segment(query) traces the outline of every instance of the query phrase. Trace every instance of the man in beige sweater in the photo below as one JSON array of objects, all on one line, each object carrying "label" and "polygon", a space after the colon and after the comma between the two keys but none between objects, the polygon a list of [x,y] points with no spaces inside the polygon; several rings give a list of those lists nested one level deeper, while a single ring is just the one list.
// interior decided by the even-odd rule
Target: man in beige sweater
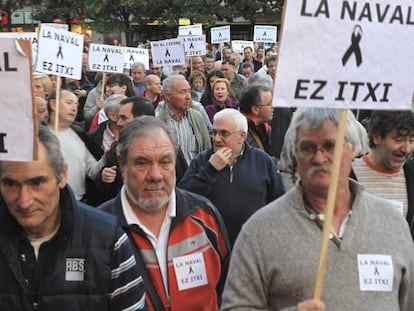
[{"label": "man in beige sweater", "polygon": [[222,310],[318,310],[357,310],[361,311],[382,310],[414,310],[414,246],[407,223],[401,214],[387,201],[365,192],[363,187],[348,178],[358,141],[358,136],[355,128],[347,124],[343,149],[336,197],[321,301],[312,300],[319,262],[324,218],[339,117],[339,110],[315,108],[299,108],[295,113],[293,120],[295,152],[300,182],[282,197],[258,211],[244,226],[235,244],[223,296]]}]

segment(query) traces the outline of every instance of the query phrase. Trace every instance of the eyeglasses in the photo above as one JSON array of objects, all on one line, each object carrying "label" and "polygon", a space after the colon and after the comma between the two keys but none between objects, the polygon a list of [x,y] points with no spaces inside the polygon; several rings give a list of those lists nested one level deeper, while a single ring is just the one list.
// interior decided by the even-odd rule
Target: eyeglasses
[{"label": "eyeglasses", "polygon": [[327,155],[332,156],[334,152],[335,148],[335,142],[329,141],[330,142],[325,142],[321,147],[317,147],[315,144],[308,142],[303,142],[299,144],[296,148],[297,153],[303,157],[314,157],[318,151],[320,151],[325,155]]},{"label": "eyeglasses", "polygon": [[270,107],[273,105],[270,103],[268,104],[262,104],[256,106],[258,107]]},{"label": "eyeglasses", "polygon": [[226,138],[233,134],[241,131],[242,130],[238,130],[231,132],[230,132],[226,130],[215,130],[213,129],[211,136],[213,138],[217,136],[218,135],[220,137]]}]

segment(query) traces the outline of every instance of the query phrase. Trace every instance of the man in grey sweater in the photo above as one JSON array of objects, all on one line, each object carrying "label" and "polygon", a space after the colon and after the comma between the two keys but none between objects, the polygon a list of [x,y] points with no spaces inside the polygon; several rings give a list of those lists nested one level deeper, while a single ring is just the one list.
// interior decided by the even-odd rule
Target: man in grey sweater
[{"label": "man in grey sweater", "polygon": [[401,310],[405,311],[414,310],[414,245],[406,222],[400,213],[388,202],[365,192],[362,186],[348,179],[358,137],[353,126],[347,126],[341,161],[326,268],[321,301],[312,300],[317,273],[322,235],[322,230],[339,117],[338,110],[317,108],[298,108],[291,123],[295,133],[295,159],[297,163],[300,182],[285,195],[258,211],[244,226],[235,244],[223,296],[222,310],[326,310]]}]

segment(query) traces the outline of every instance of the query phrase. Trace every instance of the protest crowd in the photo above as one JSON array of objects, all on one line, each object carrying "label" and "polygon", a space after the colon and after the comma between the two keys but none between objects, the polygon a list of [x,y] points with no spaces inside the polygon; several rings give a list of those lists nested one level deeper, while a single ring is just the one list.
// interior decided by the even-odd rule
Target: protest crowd
[{"label": "protest crowd", "polygon": [[57,88],[55,75],[33,74],[33,91],[38,128],[37,139],[39,158],[32,162],[0,161],[1,216],[0,221],[0,310],[157,310],[185,311],[200,310],[414,310],[414,124],[414,111],[348,111],[330,238],[324,289],[321,300],[313,298],[334,153],[339,122],[339,110],[330,108],[296,108],[274,107],[273,100],[279,46],[256,43],[237,53],[229,44],[207,45],[206,55],[186,57],[185,65],[157,66],[149,57],[149,67],[139,61],[120,73],[94,72],[88,65],[88,45],[84,48],[81,80],[62,78]]}]

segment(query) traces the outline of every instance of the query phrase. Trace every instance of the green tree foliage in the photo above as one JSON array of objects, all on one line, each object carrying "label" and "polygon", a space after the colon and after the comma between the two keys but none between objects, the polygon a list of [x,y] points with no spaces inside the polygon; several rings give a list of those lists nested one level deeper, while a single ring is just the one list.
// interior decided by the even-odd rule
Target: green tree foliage
[{"label": "green tree foliage", "polygon": [[156,20],[163,24],[172,25],[178,25],[179,18],[186,18],[190,19],[191,23],[201,23],[206,26],[214,25],[219,20],[226,20],[231,19],[231,10],[220,0],[154,0],[148,13]]},{"label": "green tree foliage", "polygon": [[230,22],[236,17],[244,17],[253,22],[261,15],[270,12],[280,12],[283,5],[283,0],[161,0],[146,1],[142,0],[123,0],[117,1],[109,0],[36,0],[31,1],[34,5],[35,18],[44,22],[50,22],[57,18],[69,23],[73,17],[84,19],[91,25],[92,29],[104,33],[125,32],[127,36],[127,41],[131,43],[131,34],[130,27],[131,23],[145,25],[150,22],[157,21],[161,24],[172,25],[178,25],[179,18],[188,18],[193,23],[201,23],[206,27],[213,26],[219,21]]},{"label": "green tree foliage", "polygon": [[40,4],[34,7],[35,12],[34,17],[44,22],[49,22],[58,17],[69,24],[73,17],[83,20],[91,25],[92,29],[104,33],[110,33],[125,32],[127,35],[127,40],[130,41],[130,23],[134,21],[139,17],[139,23],[145,24],[150,20],[146,17],[142,16],[147,9],[148,1],[138,0],[122,0],[118,1],[108,0],[57,0],[42,0]]}]

